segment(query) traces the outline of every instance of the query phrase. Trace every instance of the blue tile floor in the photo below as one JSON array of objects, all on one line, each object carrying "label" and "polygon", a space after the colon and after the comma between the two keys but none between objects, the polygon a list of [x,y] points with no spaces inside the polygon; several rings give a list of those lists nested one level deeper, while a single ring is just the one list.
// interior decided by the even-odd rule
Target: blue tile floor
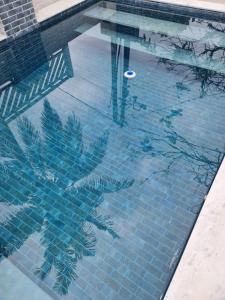
[{"label": "blue tile floor", "polygon": [[[222,159],[224,150],[225,114],[224,88],[225,82],[222,74],[150,55],[128,47],[127,41],[117,44],[84,33],[69,43],[59,58],[46,64],[17,84],[10,87],[1,94],[0,99],[11,99],[9,107],[5,103],[0,124],[1,138],[0,200],[8,215],[0,223],[0,247],[3,262],[5,256],[54,299],[139,299],[158,300],[163,295],[175,268],[211,183]],[[129,81],[123,77],[124,69],[134,69],[138,77]],[[19,95],[17,99],[25,99],[21,102],[14,100],[13,95]],[[99,32],[100,28],[97,24],[92,30]],[[29,103],[25,110],[26,98]],[[48,73],[56,65],[55,71]]]}]

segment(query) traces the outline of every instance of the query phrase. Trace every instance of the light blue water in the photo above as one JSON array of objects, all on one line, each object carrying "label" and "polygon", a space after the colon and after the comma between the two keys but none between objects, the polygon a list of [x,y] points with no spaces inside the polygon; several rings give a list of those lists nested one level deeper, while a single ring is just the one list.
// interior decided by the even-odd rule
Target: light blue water
[{"label": "light blue water", "polygon": [[[135,10],[127,14],[128,7],[107,3],[101,3],[45,31],[32,34],[26,39],[0,53],[2,67],[4,74],[2,81],[13,81],[0,95],[1,165],[0,190],[0,248],[2,260],[7,258],[54,299],[160,299],[166,290],[200,209],[224,154],[225,110],[224,92],[225,88],[224,69],[224,25],[181,16],[175,16],[142,10],[142,17]],[[138,75],[132,80],[126,79],[122,74],[131,68]],[[4,300],[9,296],[4,290],[0,288]],[[24,300],[25,285],[19,297]],[[35,70],[29,75],[33,65]],[[48,63],[42,63],[47,57]]]}]

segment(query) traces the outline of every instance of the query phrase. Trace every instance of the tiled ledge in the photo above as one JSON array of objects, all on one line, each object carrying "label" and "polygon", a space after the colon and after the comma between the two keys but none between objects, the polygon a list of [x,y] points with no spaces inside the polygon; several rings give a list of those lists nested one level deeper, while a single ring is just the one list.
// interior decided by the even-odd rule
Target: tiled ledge
[{"label": "tiled ledge", "polygon": [[164,300],[172,300],[176,299],[189,300],[215,300],[224,299],[225,291],[225,286],[224,282],[225,274],[225,270],[224,266],[225,260],[225,253],[224,249],[225,241],[225,166],[225,159],[223,162],[214,181],[198,219],[185,250],[166,295]]},{"label": "tiled ledge", "polygon": [[225,12],[225,0],[213,0],[209,1],[205,0],[155,0],[153,1],[158,2],[170,4],[179,5],[183,6],[196,8],[201,9],[216,11],[221,12]]}]

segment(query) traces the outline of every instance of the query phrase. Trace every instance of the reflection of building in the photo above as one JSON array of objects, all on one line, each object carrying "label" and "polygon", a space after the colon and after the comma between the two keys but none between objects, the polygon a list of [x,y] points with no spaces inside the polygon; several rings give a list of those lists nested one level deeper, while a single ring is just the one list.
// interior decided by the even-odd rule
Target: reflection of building
[{"label": "reflection of building", "polygon": [[[1,71],[0,74],[4,74],[4,78],[0,76],[0,84],[5,85],[9,84],[0,94],[0,117],[7,122],[16,117],[20,113],[45,96],[62,83],[69,78],[73,76],[73,73],[68,46],[59,50],[47,58],[44,46],[43,45],[40,32],[35,32],[23,37],[18,41],[14,43],[1,54],[5,57],[0,67]],[[10,83],[17,83],[14,85]]]},{"label": "reflection of building", "polygon": [[[129,79],[123,76],[126,71],[130,69],[130,59],[131,45],[132,39],[137,39],[140,35],[140,29],[114,23],[102,21],[101,23],[101,34],[105,35],[110,37],[111,45],[111,80],[111,96],[112,114],[114,122],[121,126],[121,127],[125,125],[126,121],[126,110],[128,109],[128,105],[131,105],[134,110],[146,109],[146,106],[139,101],[137,95],[131,95],[129,85]],[[130,35],[128,40],[127,35]]]},{"label": "reflection of building", "polygon": [[[61,85],[64,81],[73,76],[73,71],[70,63],[70,59],[69,55],[68,48],[65,48],[52,57],[50,60],[38,69],[38,72],[29,76],[24,80],[14,86],[15,85],[10,86],[3,91],[0,96],[0,117],[8,122],[15,117],[20,113],[48,94],[53,90],[59,85]],[[33,77],[31,82],[31,77]]]}]

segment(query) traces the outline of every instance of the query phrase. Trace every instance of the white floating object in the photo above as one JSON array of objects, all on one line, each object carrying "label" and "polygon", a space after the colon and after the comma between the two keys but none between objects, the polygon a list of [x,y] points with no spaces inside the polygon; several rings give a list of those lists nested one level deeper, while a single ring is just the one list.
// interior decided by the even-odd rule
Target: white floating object
[{"label": "white floating object", "polygon": [[136,77],[136,73],[134,71],[130,70],[129,70],[124,73],[124,77],[129,78],[127,79],[132,79]]}]

